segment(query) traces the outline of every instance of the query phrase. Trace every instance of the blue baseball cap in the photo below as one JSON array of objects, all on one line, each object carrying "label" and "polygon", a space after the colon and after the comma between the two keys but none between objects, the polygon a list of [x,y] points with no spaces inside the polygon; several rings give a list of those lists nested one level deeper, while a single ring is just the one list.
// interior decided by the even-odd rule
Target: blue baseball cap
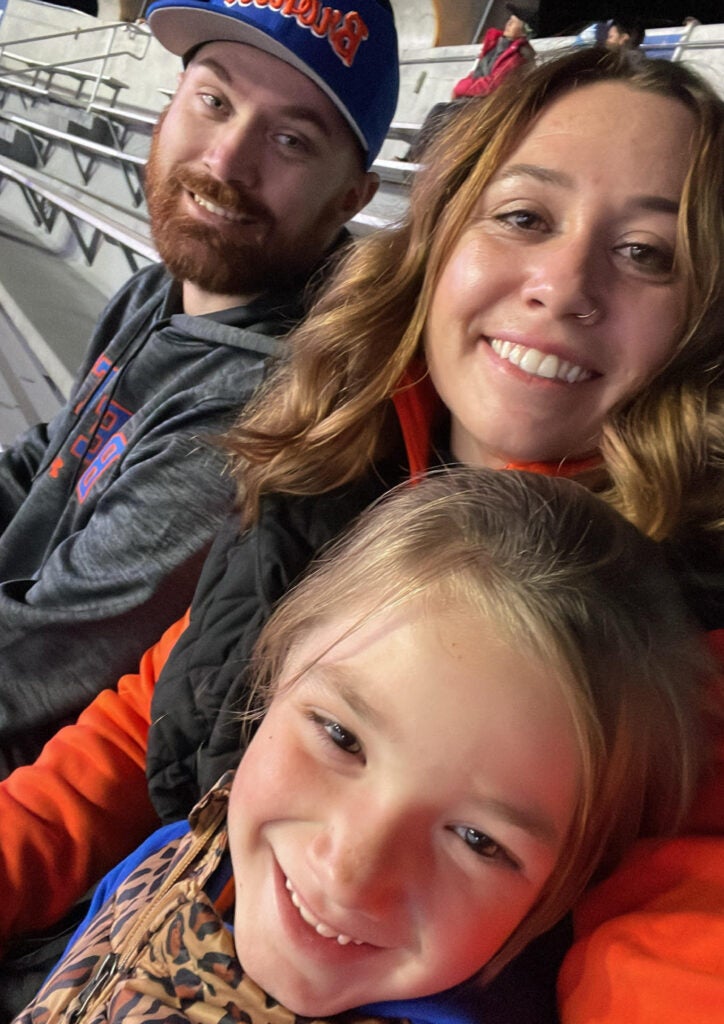
[{"label": "blue baseball cap", "polygon": [[256,47],[286,62],[309,78],[330,98],[351,127],[365,154],[366,168],[370,167],[381,147],[396,109],[399,87],[399,63],[395,23],[389,0],[360,0],[354,3],[337,0],[334,7],[319,0],[159,0],[149,5],[146,16],[151,31],[165,48],[182,57],[205,43],[215,41],[236,41]]}]

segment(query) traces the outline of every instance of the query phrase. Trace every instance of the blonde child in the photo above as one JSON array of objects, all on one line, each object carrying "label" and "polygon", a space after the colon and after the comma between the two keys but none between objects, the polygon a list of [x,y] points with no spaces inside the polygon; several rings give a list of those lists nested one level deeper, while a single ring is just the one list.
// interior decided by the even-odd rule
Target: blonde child
[{"label": "blonde child", "polygon": [[153,1021],[274,1022],[338,1016],[443,1020],[456,1005],[464,1016],[468,992],[493,977],[526,943],[559,920],[589,883],[610,872],[638,836],[668,834],[680,825],[695,784],[700,747],[696,716],[703,650],[660,552],[612,509],[575,483],[531,474],[458,468],[393,493],[287,597],[264,629],[257,650],[257,706],[263,717],[233,779],[227,774],[195,810],[189,827],[170,826],[101,887],[91,919],[19,1022]]}]

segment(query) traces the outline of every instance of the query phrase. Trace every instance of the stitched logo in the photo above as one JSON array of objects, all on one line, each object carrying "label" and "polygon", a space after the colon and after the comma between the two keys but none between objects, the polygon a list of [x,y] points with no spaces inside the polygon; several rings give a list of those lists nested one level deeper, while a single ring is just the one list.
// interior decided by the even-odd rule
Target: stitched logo
[{"label": "stitched logo", "polygon": [[86,432],[77,435],[70,447],[71,454],[77,458],[88,461],[97,454],[106,442],[117,432],[121,429],[131,416],[131,412],[113,400],[109,400],[107,395],[102,395],[95,409],[96,419],[86,428]]},{"label": "stitched logo", "polygon": [[104,446],[98,455],[83,473],[77,485],[76,490],[79,503],[83,504],[91,490],[101,477],[121,456],[125,450],[128,443],[124,433],[118,432]]},{"label": "stitched logo", "polygon": [[107,388],[118,373],[118,367],[114,366],[104,353],[96,361],[91,369],[81,390],[74,408],[74,412],[77,416],[89,400],[101,390]]},{"label": "stitched logo", "polygon": [[283,17],[294,18],[299,26],[309,30],[322,39],[326,36],[335,55],[348,67],[352,66],[360,44],[369,38],[369,29],[357,11],[350,11],[343,15],[340,11],[322,4],[319,0],[223,0],[226,7],[244,7],[252,5],[258,8],[268,7],[273,10],[278,10]]}]

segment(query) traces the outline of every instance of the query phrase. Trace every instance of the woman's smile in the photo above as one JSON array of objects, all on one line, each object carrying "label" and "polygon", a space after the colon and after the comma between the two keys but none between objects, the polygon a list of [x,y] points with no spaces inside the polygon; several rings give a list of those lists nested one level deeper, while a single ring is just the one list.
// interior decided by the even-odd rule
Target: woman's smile
[{"label": "woman's smile", "polygon": [[551,353],[545,353],[536,348],[494,338],[487,342],[498,357],[530,375],[550,380],[558,380],[568,384],[573,384],[589,380],[594,377],[594,373],[575,363]]}]

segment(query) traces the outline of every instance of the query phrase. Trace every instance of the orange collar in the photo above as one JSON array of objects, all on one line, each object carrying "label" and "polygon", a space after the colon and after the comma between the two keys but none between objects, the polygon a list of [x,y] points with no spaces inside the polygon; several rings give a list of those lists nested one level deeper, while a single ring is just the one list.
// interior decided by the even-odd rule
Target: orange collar
[{"label": "orange collar", "polygon": [[[392,399],[399,421],[405,444],[410,476],[414,478],[426,473],[430,466],[432,425],[442,405],[422,361],[415,361],[406,370]],[[603,461],[599,452],[581,459],[552,462],[509,463],[504,469],[523,470],[544,475],[570,478],[601,465]]]}]

